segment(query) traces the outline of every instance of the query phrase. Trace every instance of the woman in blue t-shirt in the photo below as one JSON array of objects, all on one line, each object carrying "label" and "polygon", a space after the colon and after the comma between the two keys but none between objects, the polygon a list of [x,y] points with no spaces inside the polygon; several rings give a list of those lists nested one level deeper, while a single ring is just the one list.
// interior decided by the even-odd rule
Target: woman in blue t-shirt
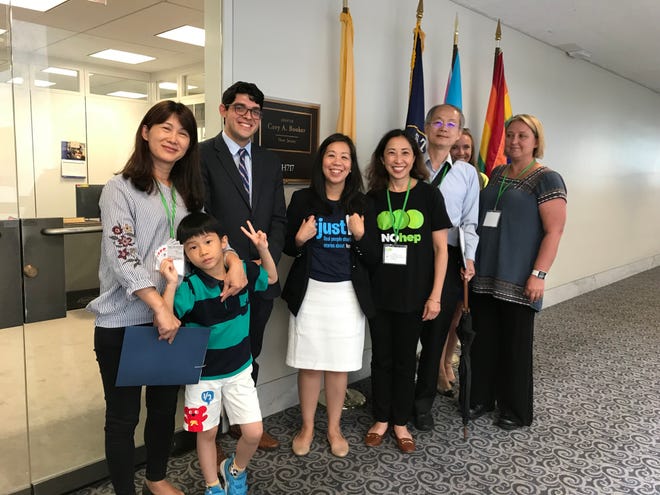
[{"label": "woman in blue t-shirt", "polygon": [[288,224],[284,252],[295,258],[282,294],[291,312],[286,364],[298,369],[298,388],[302,417],[302,427],[293,440],[292,451],[300,456],[308,454],[313,439],[315,411],[323,377],[327,404],[328,424],[327,438],[334,456],[345,457],[349,450],[348,444],[341,432],[340,419],[346,393],[348,372],[361,369],[364,339],[365,318],[374,315],[367,264],[377,262],[379,254],[376,244],[375,217],[369,199],[363,193],[363,186],[354,145],[350,138],[342,134],[333,134],[323,141],[314,160],[310,187],[294,192],[287,211]]},{"label": "woman in blue t-shirt", "polygon": [[365,437],[366,445],[374,447],[380,445],[391,423],[398,448],[405,453],[415,451],[415,443],[406,425],[413,410],[417,344],[423,321],[435,319],[440,311],[440,301],[447,264],[447,229],[452,226],[439,189],[425,182],[428,173],[416,142],[402,130],[394,129],[383,136],[374,152],[367,172],[369,181],[369,195],[374,201],[382,260],[375,268],[372,278],[372,286],[376,314],[369,322],[372,345],[371,375],[373,394],[373,413],[375,421]]}]

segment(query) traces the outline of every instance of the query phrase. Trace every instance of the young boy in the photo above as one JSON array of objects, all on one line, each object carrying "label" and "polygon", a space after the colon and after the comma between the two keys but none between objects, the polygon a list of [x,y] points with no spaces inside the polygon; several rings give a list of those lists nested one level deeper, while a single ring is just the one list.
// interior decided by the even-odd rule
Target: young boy
[{"label": "young boy", "polygon": [[[177,240],[182,243],[187,260],[194,266],[177,289],[177,274],[171,259],[163,260],[160,270],[168,283],[162,297],[172,306],[182,325],[211,327],[209,343],[201,378],[198,384],[185,386],[185,430],[197,433],[197,450],[201,468],[207,487],[204,495],[247,495],[247,478],[246,467],[256,450],[263,431],[261,414],[255,384],[251,377],[252,363],[249,335],[250,308],[247,290],[262,291],[278,280],[276,266],[269,252],[266,233],[255,231],[250,221],[241,229],[256,247],[261,259],[261,266],[253,262],[244,262],[249,285],[240,292],[222,301],[220,297],[226,272],[223,251],[229,241],[217,220],[205,213],[197,212],[184,217],[177,230]],[[224,481],[225,491],[220,484],[216,461],[216,436],[223,405],[231,423],[240,425],[242,434],[236,446],[236,453],[222,462],[220,469]]]}]

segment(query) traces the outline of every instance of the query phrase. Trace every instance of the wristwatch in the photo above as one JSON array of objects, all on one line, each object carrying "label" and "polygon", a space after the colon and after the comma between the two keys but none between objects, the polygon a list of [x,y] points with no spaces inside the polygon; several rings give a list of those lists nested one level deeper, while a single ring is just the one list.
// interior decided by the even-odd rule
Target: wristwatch
[{"label": "wristwatch", "polygon": [[532,269],[531,275],[535,276],[540,279],[545,279],[547,274],[546,272],[534,269],[533,271]]}]

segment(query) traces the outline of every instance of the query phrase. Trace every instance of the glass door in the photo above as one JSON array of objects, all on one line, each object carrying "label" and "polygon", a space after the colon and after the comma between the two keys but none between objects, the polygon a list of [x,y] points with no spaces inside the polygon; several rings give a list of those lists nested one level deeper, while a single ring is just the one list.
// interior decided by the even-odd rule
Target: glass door
[{"label": "glass door", "polygon": [[0,278],[3,282],[0,288],[0,388],[2,395],[0,403],[0,446],[0,493],[14,493],[28,490],[30,486],[29,452],[28,447],[24,342],[21,285],[21,268],[16,159],[15,151],[13,86],[9,83],[14,77],[11,62],[10,40],[12,35],[8,6],[0,4],[0,260]]},{"label": "glass door", "polygon": [[[74,0],[26,2],[11,6],[0,0],[0,247],[0,276],[10,290],[0,299],[0,343],[0,413],[4,419],[0,424],[0,493],[64,493],[107,475],[104,459],[104,403],[101,382],[93,349],[94,317],[83,308],[98,292],[98,267],[100,252],[100,224],[87,199],[123,166],[132,149],[137,125],[148,108],[159,98],[190,99],[193,106],[203,102],[204,46],[161,36],[166,31],[186,25],[199,29],[204,27],[204,0],[178,2],[143,0],[128,2]],[[124,53],[146,57],[139,62],[116,59]],[[142,445],[143,421],[136,432],[136,445]]]}]

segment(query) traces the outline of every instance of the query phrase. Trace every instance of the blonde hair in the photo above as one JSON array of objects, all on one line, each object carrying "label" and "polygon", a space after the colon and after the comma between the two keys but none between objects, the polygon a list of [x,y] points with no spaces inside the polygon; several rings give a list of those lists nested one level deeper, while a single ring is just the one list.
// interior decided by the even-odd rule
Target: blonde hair
[{"label": "blonde hair", "polygon": [[517,114],[508,119],[505,124],[506,130],[512,122],[518,121],[522,122],[530,128],[537,140],[537,145],[533,153],[533,158],[543,158],[545,145],[545,140],[543,127],[539,119],[532,115],[528,114]]}]

